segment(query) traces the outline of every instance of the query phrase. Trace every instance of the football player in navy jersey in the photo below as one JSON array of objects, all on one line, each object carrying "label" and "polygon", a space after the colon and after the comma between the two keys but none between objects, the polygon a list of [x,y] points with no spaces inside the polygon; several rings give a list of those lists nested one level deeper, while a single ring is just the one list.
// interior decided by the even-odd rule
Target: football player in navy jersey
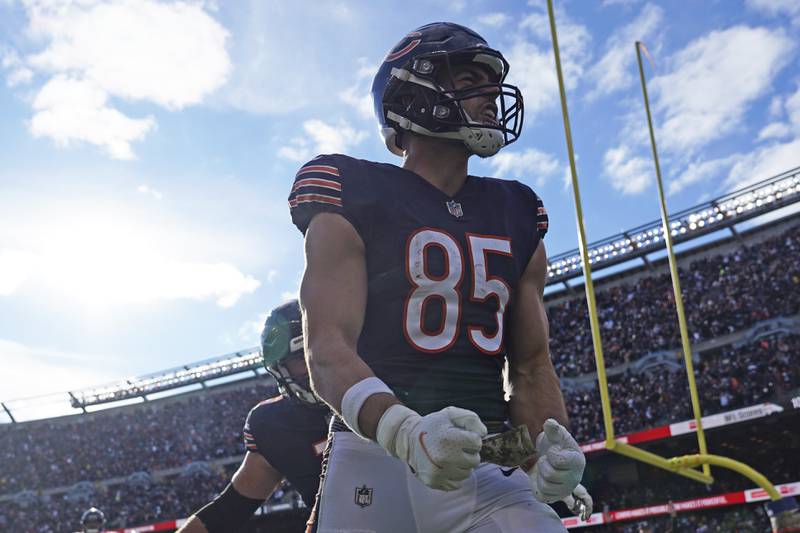
[{"label": "football player in navy jersey", "polygon": [[[433,23],[409,33],[389,52],[375,77],[372,90],[375,109],[388,150],[404,158],[401,166],[363,161],[343,155],[321,155],[300,168],[288,197],[293,222],[305,236],[306,267],[301,286],[307,357],[313,388],[335,411],[315,518],[318,531],[378,531],[382,533],[565,531],[555,512],[547,504],[576,495],[588,503],[588,495],[579,484],[586,461],[569,430],[563,398],[548,350],[548,323],[542,301],[547,264],[543,238],[547,230],[547,214],[539,197],[523,183],[468,175],[468,159],[474,154],[487,158],[517,139],[522,128],[523,102],[519,89],[504,82],[510,65],[473,30],[451,23]],[[504,421],[526,426],[535,439],[537,453],[520,469],[505,469],[481,460],[482,438],[505,430]],[[508,364],[507,392],[502,372]]]},{"label": "football player in navy jersey", "polygon": [[261,336],[262,356],[266,369],[277,381],[281,395],[261,402],[249,412],[244,428],[244,439],[247,451],[242,463],[234,475],[231,482],[218,497],[194,514],[178,532],[182,533],[224,533],[237,531],[273,492],[285,477],[300,494],[306,505],[312,507],[319,483],[322,453],[326,444],[329,409],[310,391],[307,368],[304,360],[301,316],[297,299],[274,309],[267,319]]}]

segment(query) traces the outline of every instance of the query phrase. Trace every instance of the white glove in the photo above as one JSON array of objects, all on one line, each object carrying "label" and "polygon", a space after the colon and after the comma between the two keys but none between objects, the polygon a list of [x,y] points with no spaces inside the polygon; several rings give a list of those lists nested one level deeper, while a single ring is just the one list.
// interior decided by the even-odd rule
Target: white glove
[{"label": "white glove", "polygon": [[430,488],[448,491],[456,490],[480,463],[480,452],[483,437],[487,435],[487,429],[474,412],[451,406],[423,417],[414,411],[402,405],[396,404],[387,409],[380,420],[377,429],[377,441],[389,454],[406,462],[420,481]]},{"label": "white glove", "polygon": [[582,521],[586,521],[591,517],[593,510],[593,499],[586,489],[582,484],[578,484],[571,494],[562,500],[567,506],[570,511],[576,516],[579,516]]},{"label": "white glove", "polygon": [[539,500],[545,503],[552,503],[566,498],[571,495],[581,481],[586,462],[583,454],[578,444],[568,431],[554,419],[548,419],[544,424],[543,430],[536,438],[536,449],[539,457],[533,468],[528,474],[530,478],[534,495]]}]

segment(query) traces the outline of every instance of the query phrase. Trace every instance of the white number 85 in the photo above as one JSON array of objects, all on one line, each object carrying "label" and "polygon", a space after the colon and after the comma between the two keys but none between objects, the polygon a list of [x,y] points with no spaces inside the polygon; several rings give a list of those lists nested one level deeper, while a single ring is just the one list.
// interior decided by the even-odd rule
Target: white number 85
[{"label": "white number 85", "polygon": [[[464,276],[464,257],[458,242],[449,234],[439,229],[423,228],[411,235],[407,242],[406,255],[406,274],[413,288],[406,300],[404,315],[404,332],[408,342],[421,351],[433,353],[444,351],[451,347],[458,338],[462,306],[459,288]],[[501,351],[503,344],[503,316],[510,297],[510,288],[503,278],[489,275],[487,267],[488,254],[492,253],[511,256],[511,239],[503,237],[478,235],[467,233],[470,263],[473,270],[473,283],[470,294],[470,300],[482,302],[494,296],[499,301],[495,317],[497,326],[495,334],[489,335],[480,327],[468,326],[468,338],[475,347],[486,354],[495,355]],[[443,310],[441,323],[436,331],[426,331],[424,327],[425,307],[433,299],[439,299],[442,303]],[[439,247],[445,259],[445,272],[441,275],[435,276],[427,271],[427,251],[428,247]]]}]

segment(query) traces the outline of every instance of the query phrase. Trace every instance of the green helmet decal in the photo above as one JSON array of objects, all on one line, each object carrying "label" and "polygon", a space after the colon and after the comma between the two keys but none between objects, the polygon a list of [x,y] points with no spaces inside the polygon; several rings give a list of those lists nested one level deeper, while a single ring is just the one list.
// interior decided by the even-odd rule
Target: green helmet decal
[{"label": "green helmet decal", "polygon": [[297,300],[293,300],[272,310],[265,323],[262,331],[261,342],[262,359],[264,366],[268,369],[292,354],[297,352],[297,341],[291,342],[298,338],[302,338],[302,328],[300,308]]}]

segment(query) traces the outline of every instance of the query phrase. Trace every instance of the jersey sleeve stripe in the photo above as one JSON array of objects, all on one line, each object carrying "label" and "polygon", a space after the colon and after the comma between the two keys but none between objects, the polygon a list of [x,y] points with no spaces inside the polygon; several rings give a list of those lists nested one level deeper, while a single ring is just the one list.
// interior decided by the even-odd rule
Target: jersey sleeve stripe
[{"label": "jersey sleeve stripe", "polygon": [[297,180],[292,188],[292,192],[305,187],[317,187],[329,189],[336,191],[342,191],[342,185],[338,182],[332,180],[309,178]]},{"label": "jersey sleeve stripe", "polygon": [[296,177],[308,173],[322,173],[327,174],[333,176],[339,177],[339,172],[338,168],[332,166],[324,165],[309,165],[304,167],[303,167],[297,172]]},{"label": "jersey sleeve stripe", "polygon": [[296,207],[301,204],[313,202],[333,205],[341,207],[342,203],[341,199],[333,196],[318,194],[298,194],[294,199],[290,199],[289,202],[290,207]]}]

